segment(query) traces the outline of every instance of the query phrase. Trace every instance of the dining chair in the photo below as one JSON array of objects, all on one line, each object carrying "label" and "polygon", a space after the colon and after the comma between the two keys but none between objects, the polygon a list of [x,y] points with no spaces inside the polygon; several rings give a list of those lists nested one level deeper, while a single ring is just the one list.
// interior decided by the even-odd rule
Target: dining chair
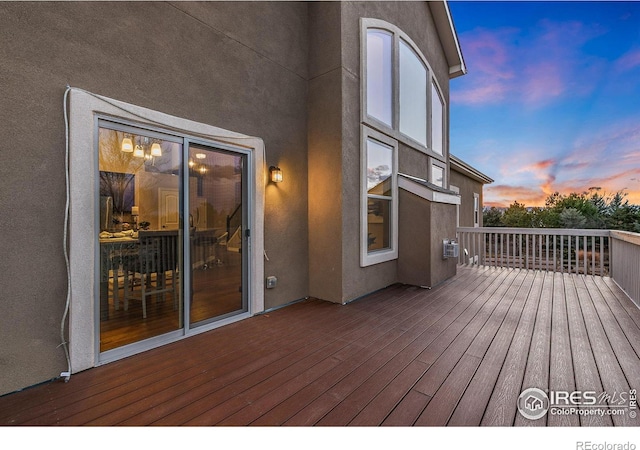
[{"label": "dining chair", "polygon": [[[138,234],[139,246],[137,258],[127,264],[127,271],[140,276],[141,295],[143,318],[147,318],[147,306],[146,301],[148,296],[172,292],[174,309],[178,309],[178,261],[179,235],[177,230],[164,231],[145,231],[141,230]],[[170,283],[168,283],[167,277],[169,277]]]}]

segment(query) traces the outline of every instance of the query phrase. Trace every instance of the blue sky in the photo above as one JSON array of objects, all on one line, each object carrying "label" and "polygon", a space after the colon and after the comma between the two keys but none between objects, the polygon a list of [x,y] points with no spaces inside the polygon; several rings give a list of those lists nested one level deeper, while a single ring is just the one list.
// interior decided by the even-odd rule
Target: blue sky
[{"label": "blue sky", "polygon": [[585,191],[591,187],[600,187],[602,193],[612,193],[624,189],[632,203],[640,204],[640,1],[616,2],[489,2],[452,0],[449,4],[469,74],[451,81],[450,104],[450,151],[494,179],[494,183],[485,187],[485,206],[507,206],[515,201],[531,206],[541,206],[548,195],[556,191],[564,193]]}]

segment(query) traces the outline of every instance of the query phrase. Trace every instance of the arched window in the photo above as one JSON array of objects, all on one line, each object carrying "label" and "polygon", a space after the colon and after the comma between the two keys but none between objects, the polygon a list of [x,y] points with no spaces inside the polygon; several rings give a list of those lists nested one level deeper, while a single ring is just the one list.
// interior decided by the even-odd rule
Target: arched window
[{"label": "arched window", "polygon": [[382,20],[361,18],[361,70],[362,132],[361,155],[362,163],[361,178],[361,267],[396,259],[398,254],[397,243],[397,166],[399,142],[424,154],[429,161],[429,173],[423,174],[423,178],[438,186],[446,187],[447,160],[446,121],[446,104],[429,64],[417,45],[399,28]]},{"label": "arched window", "polygon": [[362,122],[394,138],[443,162],[446,162],[446,105],[440,88],[426,59],[416,44],[396,26],[377,19],[362,19],[362,54],[363,106]]}]

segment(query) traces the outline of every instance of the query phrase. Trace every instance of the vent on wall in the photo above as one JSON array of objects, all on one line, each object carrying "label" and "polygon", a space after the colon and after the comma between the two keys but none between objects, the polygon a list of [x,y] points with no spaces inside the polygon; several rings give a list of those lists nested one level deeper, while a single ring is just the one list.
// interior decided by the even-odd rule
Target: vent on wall
[{"label": "vent on wall", "polygon": [[443,259],[454,258],[459,258],[459,244],[455,240],[451,240],[445,239],[443,242]]}]

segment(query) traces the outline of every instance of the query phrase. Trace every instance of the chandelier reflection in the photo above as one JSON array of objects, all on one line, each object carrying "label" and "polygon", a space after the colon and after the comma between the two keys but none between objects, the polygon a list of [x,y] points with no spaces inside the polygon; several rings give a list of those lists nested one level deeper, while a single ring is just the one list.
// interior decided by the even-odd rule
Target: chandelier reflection
[{"label": "chandelier reflection", "polygon": [[155,165],[155,158],[162,156],[162,149],[159,140],[143,136],[133,136],[126,134],[122,141],[121,151],[127,153],[132,153],[133,157],[143,159],[145,164]]},{"label": "chandelier reflection", "polygon": [[208,171],[208,166],[202,161],[206,158],[206,154],[202,153],[195,153],[195,160],[192,158],[189,159],[188,164],[190,169],[193,173],[201,175],[205,175]]}]

